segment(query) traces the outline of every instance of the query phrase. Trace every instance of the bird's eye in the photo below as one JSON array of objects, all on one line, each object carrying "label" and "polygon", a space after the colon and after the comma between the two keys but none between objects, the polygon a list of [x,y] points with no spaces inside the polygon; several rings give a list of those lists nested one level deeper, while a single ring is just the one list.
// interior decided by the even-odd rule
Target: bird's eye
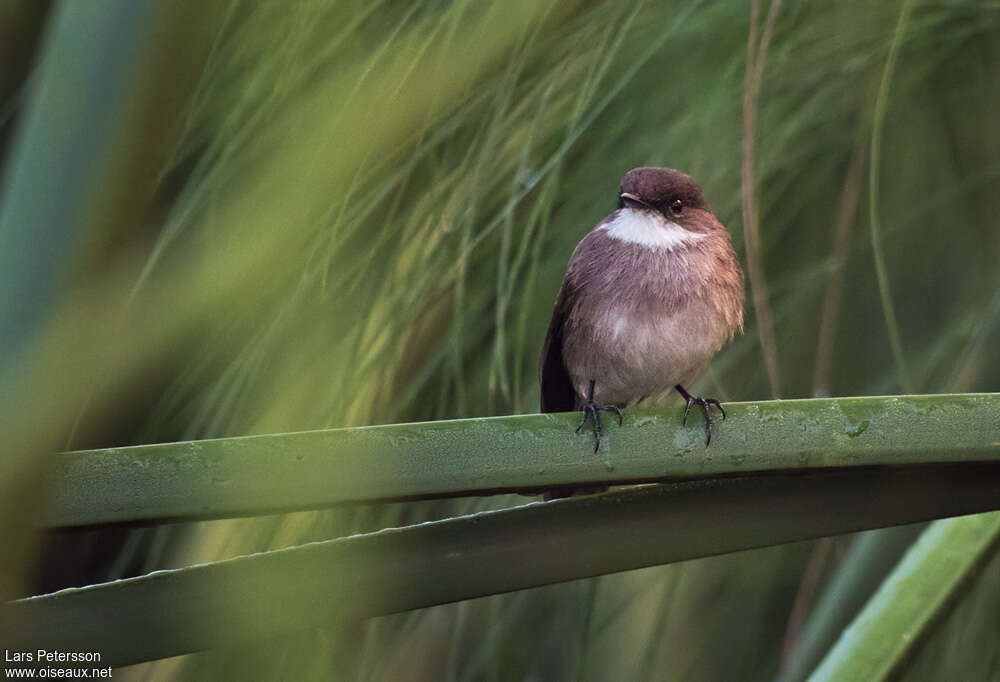
[{"label": "bird's eye", "polygon": [[681,200],[677,199],[671,202],[669,206],[670,210],[673,214],[678,215],[682,213],[683,209],[683,204]]}]

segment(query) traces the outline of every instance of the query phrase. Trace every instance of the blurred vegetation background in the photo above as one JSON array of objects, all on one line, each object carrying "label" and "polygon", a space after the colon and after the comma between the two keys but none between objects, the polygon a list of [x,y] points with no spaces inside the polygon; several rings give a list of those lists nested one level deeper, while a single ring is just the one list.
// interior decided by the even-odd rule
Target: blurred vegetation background
[{"label": "blurred vegetation background", "polygon": [[[7,290],[3,413],[10,453],[4,457],[4,598],[524,501],[522,497],[427,502],[139,529],[61,532],[39,540],[30,530],[45,500],[40,456],[58,450],[332,427],[537,411],[537,358],[567,258],[578,239],[615,206],[617,182],[627,169],[645,164],[682,168],[699,182],[751,274],[747,332],[720,353],[701,389],[722,399],[994,390],[1000,385],[1000,125],[1000,3],[968,0],[821,3],[790,0],[767,3],[419,0],[412,3],[371,2],[55,3],[4,1],[0,211]],[[611,679],[764,680],[776,677],[824,586],[835,576],[853,540],[839,538],[718,557],[456,604],[121,670],[126,679],[606,680]],[[1000,672],[1000,563],[995,560],[908,669],[907,679],[996,679]],[[83,24],[109,41],[66,38]],[[44,249],[16,241],[36,228]]]}]

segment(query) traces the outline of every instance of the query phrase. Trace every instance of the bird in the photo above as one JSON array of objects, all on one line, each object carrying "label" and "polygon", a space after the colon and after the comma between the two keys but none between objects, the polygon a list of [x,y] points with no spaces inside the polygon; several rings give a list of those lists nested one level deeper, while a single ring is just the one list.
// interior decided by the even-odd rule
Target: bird
[{"label": "bird", "polygon": [[728,232],[709,207],[698,184],[688,175],[672,168],[645,166],[626,171],[619,186],[617,208],[582,238],[571,255],[543,345],[540,362],[541,412],[581,411],[578,433],[589,419],[593,421],[594,453],[600,449],[602,431],[600,412],[614,413],[622,426],[622,410],[649,398],[659,400],[676,390],[685,401],[683,425],[693,404],[704,414],[706,448],[711,443],[713,406],[725,417],[725,410],[718,399],[694,396],[686,389],[706,371],[712,357],[743,328],[744,276]]}]

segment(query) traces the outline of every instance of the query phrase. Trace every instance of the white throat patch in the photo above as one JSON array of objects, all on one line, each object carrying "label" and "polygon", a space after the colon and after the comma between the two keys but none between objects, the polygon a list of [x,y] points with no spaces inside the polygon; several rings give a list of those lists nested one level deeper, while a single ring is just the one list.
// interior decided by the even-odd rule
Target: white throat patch
[{"label": "white throat patch", "polygon": [[669,251],[680,245],[697,241],[702,239],[706,236],[688,231],[677,224],[656,213],[649,211],[627,208],[620,210],[615,218],[602,227],[610,237],[621,241],[639,244],[647,247]]}]

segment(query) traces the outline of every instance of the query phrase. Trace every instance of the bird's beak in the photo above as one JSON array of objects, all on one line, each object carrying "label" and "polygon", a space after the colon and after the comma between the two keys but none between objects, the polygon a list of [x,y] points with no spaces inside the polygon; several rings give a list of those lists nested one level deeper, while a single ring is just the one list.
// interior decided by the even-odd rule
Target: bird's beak
[{"label": "bird's beak", "polygon": [[645,207],[645,208],[653,210],[651,206],[637,196],[631,193],[622,193],[618,196],[620,200],[623,201],[627,200],[635,204]]}]

